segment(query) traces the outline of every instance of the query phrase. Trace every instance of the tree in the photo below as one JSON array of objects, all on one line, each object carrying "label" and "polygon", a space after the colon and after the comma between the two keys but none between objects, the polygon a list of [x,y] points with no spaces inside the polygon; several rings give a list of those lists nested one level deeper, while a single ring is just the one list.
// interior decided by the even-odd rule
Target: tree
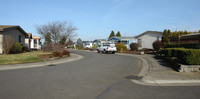
[{"label": "tree", "polygon": [[66,41],[66,39],[74,38],[73,37],[75,36],[74,32],[78,29],[70,23],[68,23],[65,21],[52,21],[54,22],[50,22],[47,24],[41,25],[36,27],[37,32],[44,38],[45,38],[46,43],[49,44],[51,43],[53,48],[51,49],[54,51],[60,50],[59,49],[59,45],[60,47],[59,43],[60,43],[64,44],[62,43]]},{"label": "tree", "polygon": [[66,41],[66,37],[64,36],[62,36],[60,42],[58,42],[62,45],[64,45]]},{"label": "tree", "polygon": [[14,41],[12,37],[8,35],[5,35],[3,39],[3,46],[4,52],[5,54],[9,54],[10,51],[14,43]]},{"label": "tree", "polygon": [[116,35],[117,37],[121,37],[120,31],[118,31]]},{"label": "tree", "polygon": [[114,36],[115,36],[115,34],[113,30],[112,30],[110,35],[108,39]]},{"label": "tree", "polygon": [[82,41],[80,38],[78,39],[77,40],[77,47],[78,49],[82,49],[83,48]]},{"label": "tree", "polygon": [[65,21],[55,21],[51,22],[47,23],[49,24],[41,25],[36,27],[37,31],[43,38],[48,39],[49,42],[51,39],[52,43],[59,43],[60,40],[61,42],[62,37],[66,37],[66,39],[71,38],[75,36],[74,32],[78,29],[70,23],[68,23]]},{"label": "tree", "polygon": [[166,28],[163,32],[162,38],[161,42],[164,44],[169,44],[169,42],[170,30],[166,30]]}]

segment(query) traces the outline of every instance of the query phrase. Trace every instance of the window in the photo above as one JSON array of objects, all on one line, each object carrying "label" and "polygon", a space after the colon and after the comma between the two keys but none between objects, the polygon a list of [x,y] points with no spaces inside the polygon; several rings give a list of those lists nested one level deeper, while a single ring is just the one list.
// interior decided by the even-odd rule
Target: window
[{"label": "window", "polygon": [[142,47],[142,40],[140,39],[138,39],[138,47]]},{"label": "window", "polygon": [[20,34],[19,37],[19,43],[22,43],[22,38]]}]

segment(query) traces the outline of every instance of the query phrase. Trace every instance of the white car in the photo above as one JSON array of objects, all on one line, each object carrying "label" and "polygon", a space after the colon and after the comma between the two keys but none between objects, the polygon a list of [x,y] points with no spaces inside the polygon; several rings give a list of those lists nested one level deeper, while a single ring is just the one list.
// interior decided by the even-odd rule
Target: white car
[{"label": "white car", "polygon": [[111,43],[103,43],[98,47],[97,48],[98,53],[102,52],[105,53],[110,53],[110,52],[114,54],[115,54],[115,53],[117,50],[115,46],[115,44]]}]

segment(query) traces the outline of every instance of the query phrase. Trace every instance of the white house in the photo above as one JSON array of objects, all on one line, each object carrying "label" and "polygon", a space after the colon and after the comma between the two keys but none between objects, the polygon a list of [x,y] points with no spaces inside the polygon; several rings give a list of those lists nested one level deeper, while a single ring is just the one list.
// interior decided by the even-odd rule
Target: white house
[{"label": "white house", "polygon": [[161,40],[162,36],[162,32],[154,31],[147,31],[139,35],[135,36],[136,41],[138,44],[138,48],[140,49],[144,48],[153,49],[153,45],[152,47],[153,42],[157,40]]},{"label": "white house", "polygon": [[136,42],[136,41],[135,37],[119,37],[113,36],[115,37],[111,37],[111,38],[107,40],[116,44],[121,43],[123,43],[129,50],[130,48],[130,44],[134,42]]},{"label": "white house", "polygon": [[41,40],[40,36],[32,36],[32,39],[30,41],[30,49],[33,50],[40,50],[41,48]]}]

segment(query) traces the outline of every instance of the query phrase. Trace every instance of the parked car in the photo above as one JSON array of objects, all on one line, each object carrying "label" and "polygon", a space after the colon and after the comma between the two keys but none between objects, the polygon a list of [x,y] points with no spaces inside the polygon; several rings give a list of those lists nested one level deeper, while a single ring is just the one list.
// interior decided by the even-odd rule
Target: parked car
[{"label": "parked car", "polygon": [[97,52],[100,53],[100,52],[107,53],[111,53],[115,54],[115,53],[117,50],[115,46],[115,44],[111,43],[101,43],[99,47],[97,47]]}]

